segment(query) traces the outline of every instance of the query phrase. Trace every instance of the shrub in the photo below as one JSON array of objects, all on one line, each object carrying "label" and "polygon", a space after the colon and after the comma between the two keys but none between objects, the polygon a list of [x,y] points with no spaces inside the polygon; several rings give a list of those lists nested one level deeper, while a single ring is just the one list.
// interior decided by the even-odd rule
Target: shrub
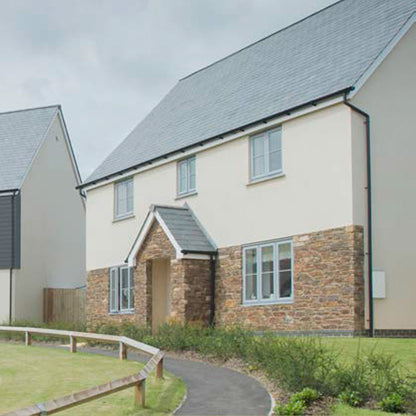
[{"label": "shrub", "polygon": [[290,416],[297,415],[295,416],[304,415],[306,408],[305,404],[301,401],[296,401],[294,402],[290,402],[284,405],[277,405],[275,408],[275,414],[280,416]]},{"label": "shrub", "polygon": [[352,407],[358,407],[362,405],[363,403],[363,399],[360,393],[355,391],[345,391],[341,393],[340,392],[339,398],[342,402]]},{"label": "shrub", "polygon": [[309,388],[304,388],[303,390],[297,393],[293,394],[290,398],[290,402],[302,401],[306,406],[308,406],[321,397],[319,396],[321,396],[319,392],[313,389]]},{"label": "shrub", "polygon": [[393,393],[388,396],[382,399],[379,405],[382,410],[386,412],[397,413],[404,413],[405,411],[405,406],[403,397],[399,394],[397,393]]},{"label": "shrub", "polygon": [[323,346],[319,339],[311,338],[300,338],[278,337],[268,335],[258,340],[254,343],[251,353],[247,359],[256,363],[265,371],[271,379],[289,391],[297,392],[307,387],[320,391],[325,394],[331,393],[332,389],[332,381],[336,367],[336,356],[331,350]]}]

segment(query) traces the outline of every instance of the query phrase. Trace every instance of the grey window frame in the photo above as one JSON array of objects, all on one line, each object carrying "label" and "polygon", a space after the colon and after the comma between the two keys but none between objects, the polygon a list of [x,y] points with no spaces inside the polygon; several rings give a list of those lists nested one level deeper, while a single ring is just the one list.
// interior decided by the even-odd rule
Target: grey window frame
[{"label": "grey window frame", "polygon": [[[284,239],[280,240],[276,240],[247,245],[243,247],[242,251],[242,305],[248,306],[253,305],[282,304],[293,303],[294,298],[293,271],[294,258],[293,249],[293,243],[291,239]],[[263,247],[268,247],[273,245],[274,249],[273,262],[274,260],[273,271],[273,275],[274,289],[276,296],[274,299],[267,298],[263,299],[262,296],[262,270],[261,251]],[[291,275],[291,296],[282,298],[280,295],[280,281],[279,246],[290,243],[291,261],[290,267]],[[256,285],[257,295],[257,299],[253,300],[246,300],[246,251],[256,249],[257,270],[256,275],[257,280]]]},{"label": "grey window frame", "polygon": [[[196,156],[195,155],[179,160],[177,163],[177,196],[183,196],[195,193],[196,191]],[[180,173],[182,164],[186,166],[186,186],[184,191],[181,191],[181,177]],[[191,173],[190,162],[194,162],[195,178],[195,185],[193,188],[191,185]]]},{"label": "grey window frame", "polygon": [[[133,271],[131,267],[125,266],[119,266],[117,267],[111,267],[109,270],[109,314],[121,314],[132,313],[134,310],[134,284]],[[127,308],[122,308],[122,270],[128,270],[128,283],[127,294],[128,292],[127,303],[128,303]],[[115,278],[116,286],[115,292],[112,289],[112,282]],[[116,297],[115,299],[111,298],[115,295],[112,293],[115,293]],[[112,308],[113,303],[115,304],[115,308]]]},{"label": "grey window frame", "polygon": [[[114,220],[118,220],[131,217],[134,213],[134,177],[130,177],[125,179],[118,181],[114,183]],[[131,210],[121,213],[119,211],[119,190],[121,186],[125,186],[126,184],[130,184],[131,194],[131,199],[132,203]],[[126,194],[126,199],[128,199],[127,192]]]},{"label": "grey window frame", "polygon": [[[283,154],[282,133],[282,129],[280,125],[279,127],[273,128],[254,135],[250,136],[249,154],[250,168],[249,176],[251,181],[257,181],[262,179],[280,175],[283,173]],[[265,170],[263,174],[255,175],[254,172],[254,144],[255,140],[261,138],[264,140],[265,151],[264,153],[265,163]],[[280,160],[279,158],[280,166],[278,169],[272,170],[270,168],[270,133],[280,132],[280,140],[281,146],[278,150],[280,153]]]}]

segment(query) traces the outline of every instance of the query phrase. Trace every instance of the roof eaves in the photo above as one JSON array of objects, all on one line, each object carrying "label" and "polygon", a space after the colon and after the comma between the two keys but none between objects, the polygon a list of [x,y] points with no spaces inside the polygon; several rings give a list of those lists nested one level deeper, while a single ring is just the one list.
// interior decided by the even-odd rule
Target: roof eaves
[{"label": "roof eaves", "polygon": [[265,123],[270,119],[279,117],[285,115],[289,115],[293,112],[308,106],[316,106],[321,101],[327,100],[334,97],[344,95],[354,89],[354,86],[349,86],[337,91],[314,99],[285,110],[279,112],[241,126],[235,128],[226,132],[204,139],[200,141],[164,154],[132,166],[120,170],[81,184],[76,187],[77,189],[81,189],[91,185],[95,185],[100,182],[111,179],[113,177],[122,175],[130,171],[133,171],[143,166],[150,165],[159,160],[166,159],[171,156],[181,153],[187,150],[205,145],[206,143],[224,138],[224,136],[229,135],[260,124]]}]

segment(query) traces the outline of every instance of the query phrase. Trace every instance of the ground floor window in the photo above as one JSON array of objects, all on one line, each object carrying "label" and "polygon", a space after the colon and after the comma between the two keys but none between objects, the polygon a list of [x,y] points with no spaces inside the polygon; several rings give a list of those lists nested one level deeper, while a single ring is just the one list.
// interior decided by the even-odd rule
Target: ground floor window
[{"label": "ground floor window", "polygon": [[280,241],[257,244],[248,246],[243,249],[243,303],[248,304],[269,303],[286,302],[292,300],[292,284],[293,254],[292,243],[289,239],[285,241]]},{"label": "ground floor window", "polygon": [[133,311],[134,305],[134,295],[133,274],[132,269],[126,266],[114,267],[110,269],[109,276],[109,313],[120,313]]}]

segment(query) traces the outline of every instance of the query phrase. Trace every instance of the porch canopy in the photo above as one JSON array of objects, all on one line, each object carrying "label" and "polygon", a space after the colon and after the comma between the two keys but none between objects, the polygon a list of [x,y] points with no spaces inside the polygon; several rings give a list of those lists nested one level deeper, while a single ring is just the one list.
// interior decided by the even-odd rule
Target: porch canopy
[{"label": "porch canopy", "polygon": [[147,235],[156,220],[164,232],[175,249],[177,259],[187,258],[194,259],[209,259],[217,250],[216,245],[204,229],[188,205],[182,207],[158,205],[152,205],[128,255],[126,261],[130,267],[136,266],[136,257]]}]

